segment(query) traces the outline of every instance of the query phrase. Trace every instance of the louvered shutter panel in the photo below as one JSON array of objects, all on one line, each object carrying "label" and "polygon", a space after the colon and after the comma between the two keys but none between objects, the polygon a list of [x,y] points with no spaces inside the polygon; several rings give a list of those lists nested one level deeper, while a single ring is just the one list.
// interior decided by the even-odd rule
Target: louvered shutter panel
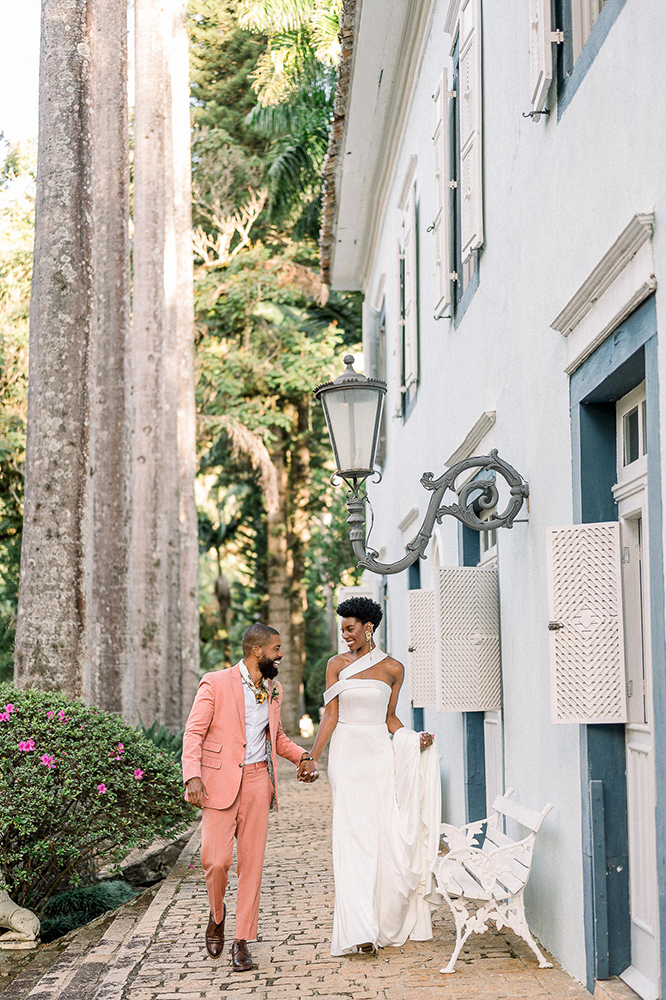
[{"label": "louvered shutter panel", "polygon": [[435,607],[434,594],[432,590],[415,589],[408,592],[409,602],[409,643],[408,672],[410,699],[413,707],[435,707],[437,703],[437,667],[435,625]]},{"label": "louvered shutter panel", "polygon": [[539,111],[543,110],[553,74],[553,65],[551,31],[551,0],[530,0],[530,57],[531,89],[531,103],[533,111]]},{"label": "louvered shutter panel", "polygon": [[435,603],[439,672],[437,698],[437,711],[491,711],[501,709],[501,672],[497,570],[475,567],[443,567],[438,570]]},{"label": "louvered shutter panel", "polygon": [[433,147],[434,161],[435,217],[433,225],[435,246],[435,276],[434,317],[438,318],[443,315],[450,303],[451,297],[450,293],[451,271],[450,263],[449,172],[448,91],[448,75],[445,69],[439,79],[433,98],[434,108]]},{"label": "louvered shutter panel", "polygon": [[551,682],[551,718],[554,723],[606,723],[627,721],[622,610],[619,526],[616,521],[547,529],[547,559],[549,594]]},{"label": "louvered shutter panel", "polygon": [[403,385],[406,390],[418,380],[418,327],[417,304],[417,274],[415,186],[412,184],[406,203],[404,213],[404,330],[403,353]]},{"label": "louvered shutter panel", "polygon": [[458,96],[460,128],[461,238],[463,263],[483,244],[482,113],[481,0],[463,0],[460,16],[460,43]]},{"label": "louvered shutter panel", "polygon": [[[365,597],[377,602],[377,592],[372,588],[360,586],[351,586],[349,587],[340,587],[337,592],[336,597],[336,607],[347,599],[354,597]],[[341,631],[338,628],[338,652],[347,652],[348,648],[346,644],[343,640]]]}]

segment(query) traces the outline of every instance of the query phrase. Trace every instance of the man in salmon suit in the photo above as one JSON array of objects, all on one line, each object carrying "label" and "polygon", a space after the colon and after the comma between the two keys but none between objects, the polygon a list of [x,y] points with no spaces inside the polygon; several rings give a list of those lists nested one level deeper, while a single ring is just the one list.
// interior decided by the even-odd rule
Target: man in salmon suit
[{"label": "man in salmon suit", "polygon": [[255,622],[243,635],[243,659],[230,669],[206,673],[201,680],[184,732],[182,764],[186,800],[202,809],[202,835],[201,856],[210,904],[210,917],[205,936],[206,949],[212,958],[219,958],[223,951],[226,908],[224,901],[228,872],[233,860],[233,841],[236,836],[238,883],[235,934],[231,952],[233,971],[249,971],[254,965],[246,942],[257,938],[260,892],[270,807],[277,808],[277,754],[298,765],[298,778],[309,783],[319,776],[311,756],[283,733],[280,715],[282,686],[274,681],[282,655],[279,633],[272,627]]}]

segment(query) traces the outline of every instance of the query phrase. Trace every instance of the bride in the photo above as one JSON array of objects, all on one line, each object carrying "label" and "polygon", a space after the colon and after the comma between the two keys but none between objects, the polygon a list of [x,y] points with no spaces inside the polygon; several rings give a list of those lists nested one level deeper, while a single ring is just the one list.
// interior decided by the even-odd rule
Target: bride
[{"label": "bride", "polygon": [[400,946],[410,937],[421,941],[432,937],[431,908],[441,904],[430,869],[438,850],[441,813],[439,765],[433,735],[405,729],[395,713],[404,674],[403,665],[379,649],[371,637],[383,618],[380,606],[370,599],[358,597],[344,601],[337,609],[348,651],[329,659],[326,676],[325,709],[311,755],[317,763],[330,737],[328,772],[333,798],[333,851],[335,899],[331,955],[355,952],[375,954],[377,947]]}]

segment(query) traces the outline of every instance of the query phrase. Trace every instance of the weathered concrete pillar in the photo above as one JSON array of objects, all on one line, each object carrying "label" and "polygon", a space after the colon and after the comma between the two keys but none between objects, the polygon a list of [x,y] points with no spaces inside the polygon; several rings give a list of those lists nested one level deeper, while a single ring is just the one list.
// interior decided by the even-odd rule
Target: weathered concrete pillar
[{"label": "weathered concrete pillar", "polygon": [[94,133],[92,158],[94,239],[92,243],[95,309],[92,341],[91,428],[91,494],[90,604],[86,620],[90,679],[86,697],[95,705],[133,717],[130,548],[131,542],[130,488],[131,384],[129,197],[129,145],[127,79],[127,0],[105,0],[96,4],[92,41],[95,68],[93,106]]},{"label": "weathered concrete pillar", "polygon": [[174,727],[182,725],[198,683],[198,574],[197,525],[193,494],[195,467],[193,361],[193,314],[188,69],[184,6],[175,0],[136,0],[136,75],[134,233],[134,369],[135,431],[133,459],[135,686],[137,711],[147,725],[155,719]]},{"label": "weathered concrete pillar", "polygon": [[113,708],[130,710],[122,695],[123,679],[128,670],[127,567],[128,563],[126,377],[129,272],[127,112],[125,94],[126,7],[124,0],[43,0],[40,66],[40,100],[35,245],[30,324],[30,357],[24,524],[15,665],[16,683],[63,689]]}]

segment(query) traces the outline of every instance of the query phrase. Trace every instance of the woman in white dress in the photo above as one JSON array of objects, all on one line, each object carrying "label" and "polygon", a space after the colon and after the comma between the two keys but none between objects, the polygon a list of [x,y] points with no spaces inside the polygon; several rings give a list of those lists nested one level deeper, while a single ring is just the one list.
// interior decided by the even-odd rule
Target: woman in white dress
[{"label": "woman in white dress", "polygon": [[357,952],[375,954],[377,947],[400,946],[410,937],[422,941],[432,937],[431,909],[441,904],[430,869],[438,852],[441,811],[439,765],[433,735],[405,729],[395,713],[404,674],[403,665],[377,648],[371,636],[381,621],[382,611],[377,603],[366,598],[351,598],[337,607],[343,636],[349,651],[333,657],[327,664],[325,709],[311,756],[317,762],[330,737],[328,771],[333,797],[333,849],[335,900],[331,955]]}]

